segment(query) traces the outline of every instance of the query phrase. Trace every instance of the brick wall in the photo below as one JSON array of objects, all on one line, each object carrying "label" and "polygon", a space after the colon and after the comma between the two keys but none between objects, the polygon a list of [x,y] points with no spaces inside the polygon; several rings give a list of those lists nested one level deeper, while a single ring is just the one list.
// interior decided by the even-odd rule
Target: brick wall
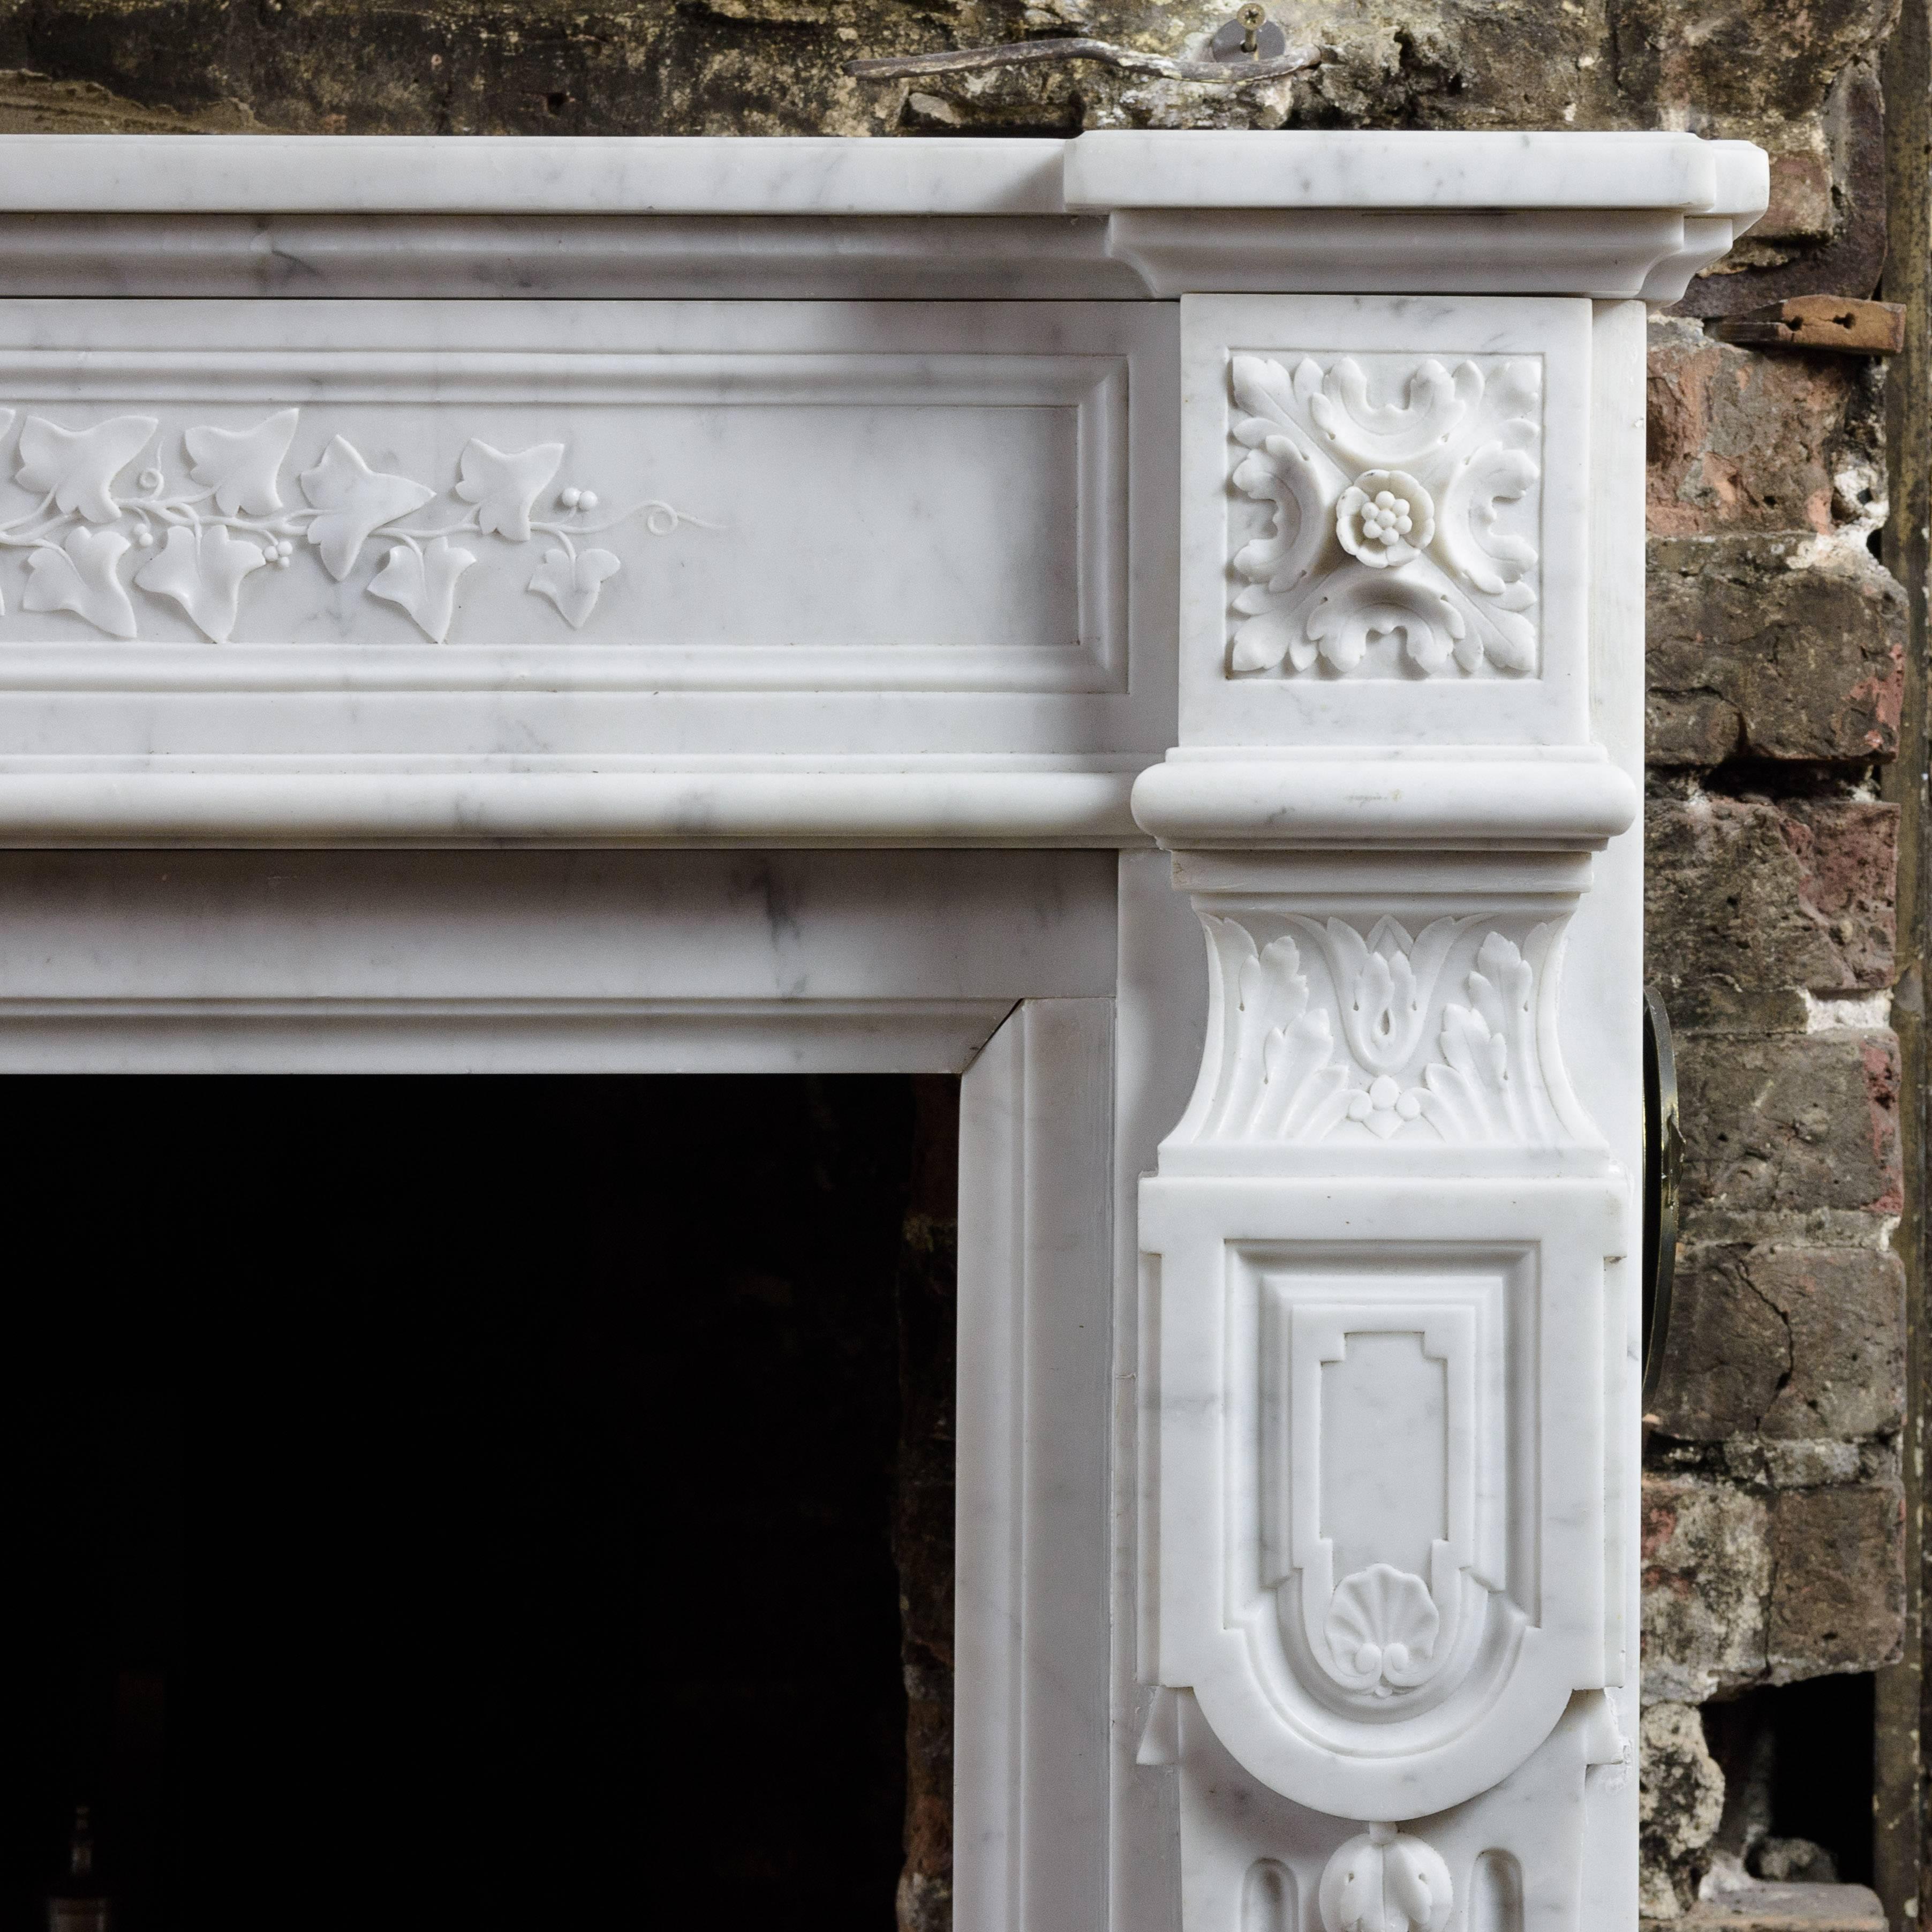
[{"label": "brick wall", "polygon": [[1652,325],[1647,944],[1650,974],[1676,1018],[1686,1142],[1686,1203],[1671,1362],[1658,1400],[1644,1515],[1647,1910],[1670,1916],[1688,1906],[1716,1854],[1754,1859],[1742,1828],[1720,1828],[1724,1781],[1696,1712],[1707,1700],[1828,1673],[1868,1672],[1899,1657],[1904,1608],[1899,1445],[1905,1393],[1904,1273],[1889,1244],[1901,1207],[1899,1050],[1891,1028],[1898,811],[1874,796],[1877,765],[1896,753],[1906,627],[1904,595],[1871,553],[1887,496],[1880,440],[1882,364],[1851,358],[1744,351],[1709,340],[1696,322],[1671,317]]}]

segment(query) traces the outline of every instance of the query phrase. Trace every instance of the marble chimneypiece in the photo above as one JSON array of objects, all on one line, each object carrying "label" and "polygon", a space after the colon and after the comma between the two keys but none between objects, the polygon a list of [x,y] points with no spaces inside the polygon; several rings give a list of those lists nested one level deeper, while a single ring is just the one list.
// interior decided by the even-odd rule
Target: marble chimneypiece
[{"label": "marble chimneypiece", "polygon": [[1626,1931],[1635,1920],[1636,1306],[1631,1190],[1638,1162],[1643,322],[1763,209],[1763,156],[1684,134],[1089,134],[1070,142],[4,140],[0,160],[0,1065],[40,1070],[629,1069],[961,1071],[956,1921],[966,1932]]}]

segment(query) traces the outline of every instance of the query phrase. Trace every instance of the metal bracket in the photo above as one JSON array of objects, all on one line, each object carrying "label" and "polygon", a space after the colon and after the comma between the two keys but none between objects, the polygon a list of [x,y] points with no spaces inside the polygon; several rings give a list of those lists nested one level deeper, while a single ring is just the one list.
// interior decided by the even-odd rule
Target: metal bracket
[{"label": "metal bracket", "polygon": [[1264,7],[1252,0],[1216,31],[1208,49],[1210,59],[1222,62],[1239,62],[1276,59],[1285,55],[1288,45],[1285,29],[1278,23],[1268,20]]},{"label": "metal bracket", "polygon": [[1646,1442],[1668,1348],[1679,1210],[1679,1193],[1683,1143],[1671,1030],[1666,1009],[1654,991],[1646,990],[1643,1008],[1645,1088],[1642,1280],[1642,1406]]}]

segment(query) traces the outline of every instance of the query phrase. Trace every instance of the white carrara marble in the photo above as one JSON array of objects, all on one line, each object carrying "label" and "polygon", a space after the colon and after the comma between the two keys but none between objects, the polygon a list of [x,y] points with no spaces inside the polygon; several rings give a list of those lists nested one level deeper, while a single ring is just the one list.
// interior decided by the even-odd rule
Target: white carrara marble
[{"label": "white carrara marble", "polygon": [[968,1932],[1627,1932],[1635,1918],[1636,1564],[1643,320],[1762,212],[1764,156],[1688,134],[1091,134],[1066,142],[0,139],[0,1066],[33,1070],[904,1070],[962,1072],[957,1919]]}]

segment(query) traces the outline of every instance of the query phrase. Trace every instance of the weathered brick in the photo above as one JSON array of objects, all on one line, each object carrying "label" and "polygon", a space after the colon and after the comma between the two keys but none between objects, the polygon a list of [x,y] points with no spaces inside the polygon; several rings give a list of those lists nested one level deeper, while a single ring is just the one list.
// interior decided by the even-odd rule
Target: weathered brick
[{"label": "weathered brick", "polygon": [[[1679,1027],[1716,1026],[1750,1005],[1748,994],[1772,988],[1838,992],[1888,986],[1893,977],[1898,809],[1886,804],[1844,800],[1741,800],[1700,794],[1690,799],[1653,798],[1646,806],[1646,968]],[[1793,1000],[1787,1024],[1804,1024],[1802,1004]]]},{"label": "weathered brick", "polygon": [[1609,13],[1616,44],[1618,80],[1634,97],[1678,96],[1695,100],[1707,115],[1747,115],[1768,111],[1788,118],[1817,108],[1837,74],[1885,32],[1893,15],[1886,0],[1814,0],[1800,10],[1775,0],[1612,0]]},{"label": "weathered brick", "polygon": [[1684,1178],[1687,1204],[1727,1210],[1856,1209],[1886,1215],[1900,1211],[1901,1180],[1898,1136],[1899,1067],[1897,1040],[1889,1031],[1840,1030],[1795,1036],[1684,1034],[1677,1041],[1677,1062],[1685,1146]]},{"label": "weathered brick", "polygon": [[[1798,902],[1806,916],[1819,920],[1829,932],[1847,979],[1839,984],[1844,988],[1886,987],[1895,976],[1898,808],[1875,801],[1820,798],[1786,800],[1780,806],[1783,834],[1799,860]],[[1822,980],[1807,982],[1814,991],[1832,990]]]},{"label": "weathered brick", "polygon": [[1696,1477],[1652,1476],[1645,1478],[1642,1502],[1642,1630],[1644,1700],[1700,1702],[1715,1691],[1760,1680],[1766,1664],[1766,1608],[1772,1580],[1768,1504],[1748,1491]]},{"label": "weathered brick", "polygon": [[1642,1869],[1640,1908],[1648,1918],[1672,1919],[1689,1908],[1696,1897],[1708,1846],[1721,1822],[1726,1786],[1723,1774],[1708,1748],[1699,1711],[1683,1702],[1651,1705],[1642,1712],[1638,1742],[1640,1783],[1638,1815]]},{"label": "weathered brick", "polygon": [[1902,1493],[1889,1484],[1808,1489],[1778,1495],[1772,1502],[1770,1541],[1772,1572],[1768,1626],[1768,1660],[1771,1681],[1781,1682],[1832,1672],[1869,1670],[1897,1660],[1900,1653],[1904,1604]]},{"label": "weathered brick", "polygon": [[1852,358],[1749,351],[1716,341],[1688,319],[1667,319],[1652,325],[1648,382],[1648,526],[1655,536],[1679,537],[1752,532],[1827,533],[1858,514],[1862,495],[1882,494],[1882,472],[1870,376]]},{"label": "weathered brick", "polygon": [[1894,754],[1900,712],[1906,616],[1903,590],[1859,543],[1818,544],[1789,535],[1684,537],[1651,542],[1647,575],[1647,753],[1652,765],[1715,765],[1735,758],[1861,761]]},{"label": "weathered brick", "polygon": [[[1684,1440],[1718,1441],[1747,1434],[1811,1445],[1807,1464],[1821,1464],[1817,1444],[1892,1432],[1903,1418],[1904,1362],[1904,1273],[1896,1256],[1871,1250],[1724,1246],[1689,1246],[1678,1261],[1666,1370],[1655,1406],[1660,1432]],[[1856,1474],[1856,1453],[1848,1451],[1837,1473]]]}]

